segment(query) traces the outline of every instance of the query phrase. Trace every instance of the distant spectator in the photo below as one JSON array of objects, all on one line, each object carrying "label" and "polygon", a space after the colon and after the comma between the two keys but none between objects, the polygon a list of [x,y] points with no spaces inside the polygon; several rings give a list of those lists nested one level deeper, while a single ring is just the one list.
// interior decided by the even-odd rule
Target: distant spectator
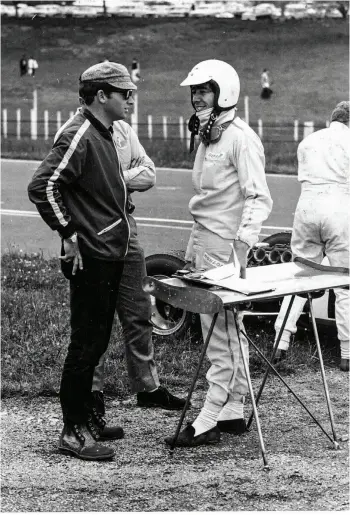
[{"label": "distant spectator", "polygon": [[28,75],[35,76],[35,73],[38,68],[38,64],[36,60],[36,59],[33,58],[33,56],[31,56],[28,61]]},{"label": "distant spectator", "polygon": [[136,58],[134,58],[132,62],[131,74],[131,78],[134,83],[137,83],[140,79],[140,66]]},{"label": "distant spectator", "polygon": [[24,55],[23,54],[19,62],[20,72],[20,76],[23,76],[27,74],[28,70],[28,61],[26,56]]},{"label": "distant spectator", "polygon": [[269,99],[271,95],[273,92],[271,88],[270,87],[270,82],[269,73],[267,69],[264,69],[261,76],[261,87],[262,85],[261,98],[264,99]]}]

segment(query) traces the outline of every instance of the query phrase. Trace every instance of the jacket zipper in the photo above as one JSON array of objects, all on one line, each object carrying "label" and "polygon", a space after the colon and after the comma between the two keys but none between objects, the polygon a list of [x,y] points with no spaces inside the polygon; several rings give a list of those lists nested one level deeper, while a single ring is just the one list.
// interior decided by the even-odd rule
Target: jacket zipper
[{"label": "jacket zipper", "polygon": [[98,231],[97,235],[101,235],[106,232],[107,232],[121,223],[122,219],[120,219],[118,220],[112,224],[105,228],[99,232]]},{"label": "jacket zipper", "polygon": [[124,207],[124,213],[125,219],[128,229],[128,240],[126,248],[126,253],[125,251],[124,257],[127,255],[129,246],[130,234],[130,227],[126,213],[127,192],[127,190],[124,178],[121,169],[120,161],[118,151],[113,136],[113,134],[111,134],[112,139],[115,150],[117,155],[118,165],[118,171],[123,184],[125,196]]}]

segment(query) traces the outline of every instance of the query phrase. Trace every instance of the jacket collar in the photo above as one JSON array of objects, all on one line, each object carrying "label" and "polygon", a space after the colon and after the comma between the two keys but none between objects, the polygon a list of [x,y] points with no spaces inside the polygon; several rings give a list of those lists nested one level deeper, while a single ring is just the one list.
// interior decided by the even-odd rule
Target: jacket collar
[{"label": "jacket collar", "polygon": [[88,108],[84,107],[81,111],[81,114],[88,119],[91,123],[101,134],[103,136],[106,138],[111,139],[111,133],[108,128],[97,119],[91,112]]},{"label": "jacket collar", "polygon": [[227,111],[222,111],[217,118],[214,124],[216,126],[222,125],[223,124],[227,122],[232,122],[234,119],[236,115],[236,108],[233,108]]},{"label": "jacket collar", "polygon": [[338,130],[349,130],[349,127],[345,124],[341,122],[336,121],[332,121],[330,124],[330,128]]}]

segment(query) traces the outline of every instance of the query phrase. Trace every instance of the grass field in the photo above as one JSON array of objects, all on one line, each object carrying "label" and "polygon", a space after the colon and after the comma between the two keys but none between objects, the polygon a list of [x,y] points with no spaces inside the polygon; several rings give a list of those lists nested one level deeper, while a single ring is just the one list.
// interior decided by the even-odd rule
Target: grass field
[{"label": "grass field", "polygon": [[[120,62],[130,67],[133,57],[137,58],[141,65],[142,80],[139,84],[139,122],[146,122],[146,114],[153,114],[159,124],[161,115],[169,115],[169,122],[177,122],[180,115],[188,118],[191,113],[188,88],[181,88],[179,84],[196,63],[207,58],[224,59],[235,67],[241,78],[241,100],[238,107],[243,114],[243,96],[250,96],[250,121],[260,119],[269,123],[313,120],[324,124],[336,102],[349,97],[349,73],[348,22],[340,19],[290,21],[282,23],[265,20],[253,22],[227,19],[150,19],[124,18],[86,20],[72,19],[63,20],[34,18],[33,20],[2,20],[2,105],[9,110],[9,118],[15,118],[15,108],[23,108],[23,118],[29,117],[34,83],[38,91],[39,115],[45,108],[53,113],[62,109],[62,120],[77,106],[77,80],[80,73],[89,66],[106,58]],[[23,53],[34,55],[40,64],[36,78],[26,77],[20,79],[18,61]],[[268,103],[260,99],[260,74],[265,66],[272,72],[274,96]]]},{"label": "grass field", "polygon": [[[4,397],[16,394],[27,395],[58,395],[61,373],[70,338],[69,309],[69,286],[60,271],[57,259],[45,260],[39,255],[28,255],[17,251],[3,254],[1,263],[2,293],[1,299],[2,313],[1,392]],[[188,334],[182,339],[155,337],[154,341],[156,362],[161,382],[173,388],[189,388],[192,375],[197,365],[201,349],[198,333]],[[105,392],[123,398],[130,395],[129,383],[124,354],[124,346],[119,324],[116,318],[109,347],[106,368]],[[298,332],[296,340],[290,349],[287,360],[280,365],[284,373],[291,374],[305,373],[306,369],[311,370],[319,368],[313,337],[309,332]],[[271,354],[273,338],[273,323],[247,323],[248,334],[259,343],[259,348],[267,354]],[[326,338],[321,338],[326,366],[335,368],[339,354],[339,346],[336,339],[328,332]],[[252,350],[250,361],[250,367],[253,377],[262,373],[261,360]],[[210,363],[206,360],[203,366],[197,386],[200,391],[206,388],[205,374]]]}]

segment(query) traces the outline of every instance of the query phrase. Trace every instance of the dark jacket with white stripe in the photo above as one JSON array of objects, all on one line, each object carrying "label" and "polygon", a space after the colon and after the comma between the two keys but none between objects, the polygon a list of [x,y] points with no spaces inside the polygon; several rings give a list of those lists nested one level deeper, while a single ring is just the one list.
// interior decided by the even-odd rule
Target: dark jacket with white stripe
[{"label": "dark jacket with white stripe", "polygon": [[127,191],[116,149],[111,134],[104,125],[97,120],[88,109],[75,116],[59,135],[50,152],[36,171],[28,187],[29,198],[36,206],[42,218],[53,230],[57,230],[62,238],[67,238],[77,231],[80,254],[99,259],[113,261],[123,259],[127,252],[130,233],[126,212]]}]

